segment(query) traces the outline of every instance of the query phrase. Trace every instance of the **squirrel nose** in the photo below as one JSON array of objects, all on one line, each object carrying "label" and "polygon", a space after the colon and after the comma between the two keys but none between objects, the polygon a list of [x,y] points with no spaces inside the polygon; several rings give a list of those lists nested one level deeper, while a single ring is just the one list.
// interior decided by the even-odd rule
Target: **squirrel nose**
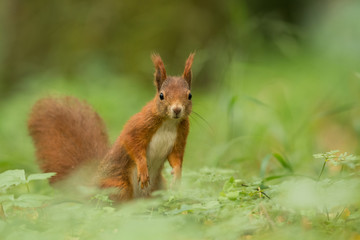
[{"label": "squirrel nose", "polygon": [[178,107],[174,107],[176,108],[173,108],[173,112],[177,115],[182,111],[182,108]]}]

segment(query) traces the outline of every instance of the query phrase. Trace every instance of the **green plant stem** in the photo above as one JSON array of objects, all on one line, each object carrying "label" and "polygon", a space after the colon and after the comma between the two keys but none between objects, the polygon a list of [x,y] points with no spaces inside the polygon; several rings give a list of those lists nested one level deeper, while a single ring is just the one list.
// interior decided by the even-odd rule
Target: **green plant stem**
[{"label": "green plant stem", "polygon": [[336,222],[338,220],[346,208],[347,207],[344,207],[341,212],[337,213],[336,217],[335,218]]},{"label": "green plant stem", "polygon": [[330,222],[330,219],[329,212],[327,207],[325,207],[326,214],[328,222],[329,220]]},{"label": "green plant stem", "polygon": [[328,160],[329,159],[325,159],[325,160],[320,173],[318,178],[318,182],[319,181],[322,175],[325,168],[326,164]]},{"label": "green plant stem", "polygon": [[26,183],[26,185],[28,193],[30,193],[30,189],[28,183]]},{"label": "green plant stem", "polygon": [[3,204],[0,203],[0,218],[4,219],[5,220],[6,220],[6,216]]},{"label": "green plant stem", "polygon": [[344,165],[341,166],[340,174],[342,177],[344,169]]}]

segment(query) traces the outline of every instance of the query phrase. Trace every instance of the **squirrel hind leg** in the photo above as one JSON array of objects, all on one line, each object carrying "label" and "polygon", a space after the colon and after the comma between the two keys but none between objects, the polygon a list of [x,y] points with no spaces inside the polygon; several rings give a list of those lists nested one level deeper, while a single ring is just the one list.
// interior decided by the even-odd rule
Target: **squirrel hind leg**
[{"label": "squirrel hind leg", "polygon": [[128,181],[122,179],[116,178],[108,178],[101,180],[100,187],[104,189],[111,188],[113,189],[110,192],[110,199],[116,202],[121,202],[128,201],[132,199],[133,199],[133,189],[131,185]]},{"label": "squirrel hind leg", "polygon": [[155,183],[152,188],[152,192],[154,191],[161,190],[165,190],[167,185],[167,182],[165,178],[165,177],[161,174],[160,173],[155,182]]}]

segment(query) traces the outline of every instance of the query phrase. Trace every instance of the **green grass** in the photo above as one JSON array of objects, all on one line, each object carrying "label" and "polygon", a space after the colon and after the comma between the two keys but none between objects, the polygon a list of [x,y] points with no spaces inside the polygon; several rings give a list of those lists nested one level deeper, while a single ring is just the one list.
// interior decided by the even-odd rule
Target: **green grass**
[{"label": "green grass", "polygon": [[[139,110],[154,94],[151,73],[145,86],[127,76],[81,76],[71,79],[49,75],[37,76],[28,80],[26,85],[19,87],[18,92],[0,103],[0,171],[24,169],[27,177],[21,175],[19,171],[5,173],[11,175],[17,173],[20,177],[6,177],[0,175],[0,201],[2,205],[0,225],[0,235],[3,239],[234,239],[358,239],[360,235],[360,195],[358,190],[360,186],[358,158],[345,155],[338,157],[327,151],[338,149],[342,152],[359,154],[360,115],[358,102],[360,90],[359,72],[356,67],[304,54],[295,59],[265,59],[261,62],[249,63],[234,60],[227,70],[225,77],[209,89],[195,84],[192,91],[195,114],[191,116],[191,129],[185,154],[182,188],[178,191],[164,191],[155,193],[153,198],[135,201],[117,206],[108,201],[106,194],[100,193],[89,199],[80,201],[49,186],[45,180],[29,181],[28,175],[40,172],[35,162],[34,150],[26,130],[26,119],[33,103],[39,98],[50,94],[73,95],[88,101],[103,117],[108,127],[112,142],[117,137],[127,119]],[[164,173],[169,180],[171,170],[167,164]],[[312,155],[320,152],[326,153],[322,155]]]},{"label": "green grass", "polygon": [[[256,179],[249,181],[232,177],[237,173],[233,170],[223,170],[216,168],[204,168],[197,171],[185,170],[183,185],[179,191],[157,191],[152,199],[140,200],[114,207],[105,194],[99,194],[84,202],[75,201],[45,186],[37,190],[35,181],[49,177],[40,174],[24,177],[24,171],[8,171],[0,175],[0,189],[3,193],[0,199],[2,209],[0,225],[0,230],[5,239],[116,239],[120,238],[133,239],[250,239],[261,239],[265,237],[272,239],[309,239],[329,238],[334,239],[356,239],[359,235],[359,190],[360,185],[359,176],[352,171],[343,171],[341,175],[319,181],[315,180],[318,176],[308,177],[292,175],[280,183],[272,184]],[[359,158],[345,156],[333,157],[322,159],[346,166],[354,166],[359,164]],[[320,155],[315,157],[330,156],[334,153]],[[39,194],[45,189],[46,193]]]}]

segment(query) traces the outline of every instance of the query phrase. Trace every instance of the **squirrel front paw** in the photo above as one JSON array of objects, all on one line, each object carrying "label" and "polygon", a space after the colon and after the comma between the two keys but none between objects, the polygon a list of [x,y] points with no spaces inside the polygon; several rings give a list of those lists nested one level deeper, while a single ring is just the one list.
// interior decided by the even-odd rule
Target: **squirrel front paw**
[{"label": "squirrel front paw", "polygon": [[171,172],[172,176],[173,174],[173,178],[170,186],[171,186],[172,189],[178,189],[180,185],[181,181],[181,167],[174,167],[172,171]]},{"label": "squirrel front paw", "polygon": [[138,183],[142,184],[141,185],[142,190],[143,188],[148,186],[150,184],[150,180],[149,175],[147,169],[146,171],[140,172],[138,172]]}]

